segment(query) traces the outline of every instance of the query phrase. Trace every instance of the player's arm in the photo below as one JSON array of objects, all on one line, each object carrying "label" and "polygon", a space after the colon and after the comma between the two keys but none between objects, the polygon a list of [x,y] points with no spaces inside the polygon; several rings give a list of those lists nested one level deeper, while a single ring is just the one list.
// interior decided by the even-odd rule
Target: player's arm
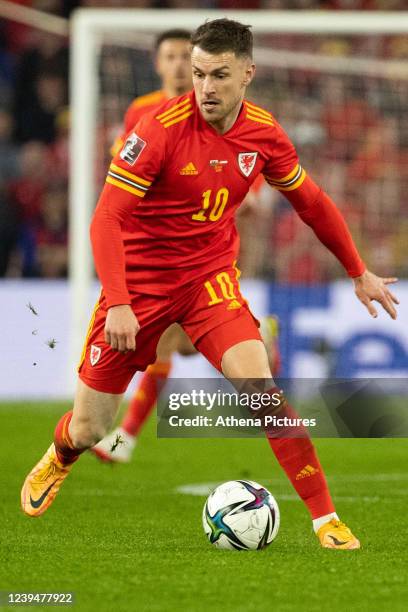
[{"label": "player's arm", "polygon": [[130,306],[131,302],[125,279],[125,259],[121,228],[122,224],[137,203],[130,195],[120,193],[118,189],[106,182],[92,220],[90,232],[95,265],[106,299],[108,310],[105,327],[105,340],[113,349],[123,352],[136,349],[136,335],[139,330],[139,324]]},{"label": "player's arm", "polygon": [[102,285],[108,309],[108,313],[105,328],[105,340],[114,349],[122,351],[135,350],[135,336],[139,329],[139,324],[130,306],[131,300],[126,281],[125,254],[122,236],[122,226],[145,196],[160,170],[164,155],[165,140],[162,134],[155,133],[151,121],[149,126],[145,126],[143,121],[136,127],[142,136],[129,134],[123,149],[113,160],[110,166],[104,187],[95,210],[91,224],[90,234],[96,270]]},{"label": "player's arm", "polygon": [[319,239],[338,259],[354,282],[356,296],[365,305],[372,316],[376,317],[377,313],[370,301],[377,300],[394,320],[397,315],[394,304],[398,304],[398,300],[387,287],[391,283],[396,282],[397,278],[381,278],[368,271],[359,254],[343,216],[329,196],[308,176],[299,164],[295,149],[281,128],[277,127],[279,131],[275,147],[281,153],[273,158],[279,160],[268,167],[265,173],[267,181],[274,187],[282,192],[291,203],[302,220],[311,227]]}]

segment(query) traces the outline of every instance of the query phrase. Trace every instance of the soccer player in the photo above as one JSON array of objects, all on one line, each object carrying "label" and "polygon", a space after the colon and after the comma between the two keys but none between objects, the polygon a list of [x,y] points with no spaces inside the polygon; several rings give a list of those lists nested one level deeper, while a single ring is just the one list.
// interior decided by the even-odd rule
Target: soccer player
[{"label": "soccer player", "polygon": [[[157,402],[158,397],[170,374],[174,352],[186,356],[193,355],[197,352],[188,336],[178,324],[173,324],[163,334],[158,344],[156,362],[147,368],[140,381],[119,426],[102,439],[97,445],[90,449],[100,460],[107,462],[130,462],[140,431]],[[113,155],[120,151],[126,139],[126,134],[130,132],[144,114],[155,109],[165,101],[189,91],[192,88],[190,50],[191,33],[183,29],[172,29],[163,32],[157,37],[155,45],[155,68],[161,79],[161,89],[139,97],[132,101],[125,114],[123,132],[116,140],[112,148]],[[280,360],[277,341],[278,328],[276,319],[272,316],[262,318],[260,330],[267,350],[272,373],[277,373]],[[251,205],[244,206],[245,215],[251,223],[251,216],[256,214],[255,207],[259,189],[263,182],[258,180],[251,188]],[[111,451],[118,434],[122,442]]]},{"label": "soccer player", "polygon": [[[21,497],[23,510],[30,516],[39,516],[51,505],[62,483],[81,454],[106,434],[116,413],[121,397],[135,372],[154,362],[158,338],[171,323],[180,322],[198,350],[228,379],[236,381],[256,380],[271,381],[271,371],[255,320],[239,290],[235,265],[239,241],[233,220],[235,210],[260,172],[272,186],[283,192],[302,219],[313,229],[319,239],[336,255],[353,281],[356,294],[372,316],[378,316],[372,300],[377,300],[394,320],[398,301],[387,286],[396,278],[380,278],[366,269],[353,242],[344,219],[331,200],[305,172],[287,135],[269,112],[244,99],[246,89],[256,73],[252,58],[252,35],[249,27],[226,18],[203,23],[192,36],[193,91],[163,104],[159,110],[143,116],[112,163],[91,224],[91,239],[96,267],[103,289],[92,318],[81,363],[73,410],[65,414],[57,424],[53,443],[25,480]],[[285,428],[280,436],[268,431],[267,439],[284,471],[311,514],[314,530],[323,548],[356,550],[361,544],[336,514],[320,461],[306,430],[299,428],[294,438]],[[293,417],[293,409],[283,400],[279,407],[279,415]],[[211,162],[215,159],[224,161],[222,172],[216,172]],[[310,476],[302,479],[305,466]],[[278,392],[271,383],[270,394]]]}]

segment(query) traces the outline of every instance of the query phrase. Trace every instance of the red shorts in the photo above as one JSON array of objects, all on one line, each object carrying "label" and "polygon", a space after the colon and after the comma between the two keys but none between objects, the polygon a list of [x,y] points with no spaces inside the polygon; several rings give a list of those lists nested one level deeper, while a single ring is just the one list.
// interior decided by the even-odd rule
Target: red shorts
[{"label": "red shorts", "polygon": [[170,324],[179,322],[196,347],[216,368],[220,370],[222,357],[227,349],[242,341],[250,339],[261,339],[258,329],[259,324],[250,311],[246,301],[241,294],[238,281],[238,270],[234,267],[211,274],[207,279],[201,279],[176,288],[168,295],[156,296],[132,293],[132,308],[140,324],[140,330],[136,337],[136,350],[123,354],[113,350],[104,340],[104,330],[107,311],[105,298],[102,294],[92,316],[78,371],[82,381],[90,387],[102,392],[119,394],[124,392],[136,372],[145,370],[148,365],[155,362],[157,345],[160,337]]}]

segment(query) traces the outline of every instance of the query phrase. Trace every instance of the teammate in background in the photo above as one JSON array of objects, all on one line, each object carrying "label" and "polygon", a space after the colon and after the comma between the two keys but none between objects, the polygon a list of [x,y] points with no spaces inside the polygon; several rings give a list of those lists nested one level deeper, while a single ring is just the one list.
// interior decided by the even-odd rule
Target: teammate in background
[{"label": "teammate in background", "polygon": [[[399,302],[387,287],[395,278],[381,278],[366,270],[342,216],[332,201],[303,170],[291,141],[269,112],[245,100],[245,91],[256,73],[252,58],[252,35],[249,27],[226,18],[203,23],[192,36],[193,91],[166,103],[140,120],[119,154],[113,160],[91,224],[91,239],[96,267],[103,289],[91,322],[83,356],[73,410],[64,414],[56,426],[54,442],[25,480],[21,494],[22,508],[28,516],[39,516],[51,505],[63,481],[80,455],[107,434],[132,375],[154,361],[158,339],[170,323],[180,322],[198,350],[241,391],[249,392],[267,384],[270,395],[280,394],[273,382],[264,345],[249,307],[239,290],[235,265],[239,241],[234,222],[234,213],[260,172],[272,186],[283,192],[297,212],[327,248],[338,258],[354,283],[356,294],[372,316],[378,316],[372,301],[377,300],[394,320],[397,315],[394,304]],[[336,514],[322,467],[306,430],[300,425],[267,431],[267,440],[284,471],[311,514],[314,529],[323,548],[356,550],[361,544]],[[296,414],[286,401],[280,401],[275,413],[282,419],[294,419]],[[216,172],[210,161],[216,159],[225,161],[222,172]],[[187,165],[191,170],[190,176],[179,174]],[[305,466],[310,475],[302,479]]]},{"label": "teammate in background", "polygon": [[113,157],[122,147],[127,133],[131,131],[144,114],[156,108],[165,101],[188,92],[192,87],[191,63],[190,54],[190,42],[191,34],[188,30],[176,28],[164,31],[157,38],[155,42],[155,69],[161,80],[161,89],[139,97],[133,100],[125,113],[123,130],[120,136],[116,139],[111,151]]},{"label": "teammate in background", "polygon": [[[90,450],[102,461],[125,463],[130,462],[137,442],[137,437],[156,404],[161,391],[170,375],[174,353],[187,356],[198,353],[189,337],[178,324],[173,324],[163,334],[158,344],[156,361],[144,373],[119,425]],[[192,90],[190,47],[191,32],[181,29],[172,29],[159,34],[155,46],[155,67],[162,83],[161,89],[135,99],[127,109],[124,120],[124,131],[116,140],[111,150],[113,157],[123,146],[127,135],[133,128],[145,113],[153,110],[165,101]],[[267,349],[270,366],[273,373],[277,375],[280,361],[277,341],[278,331],[277,319],[269,315],[261,320],[261,334]],[[264,182],[259,180],[251,188],[251,204],[248,197],[245,207],[241,208],[247,223],[251,223],[251,216],[255,215],[259,189]],[[114,446],[119,434],[122,444]]]}]

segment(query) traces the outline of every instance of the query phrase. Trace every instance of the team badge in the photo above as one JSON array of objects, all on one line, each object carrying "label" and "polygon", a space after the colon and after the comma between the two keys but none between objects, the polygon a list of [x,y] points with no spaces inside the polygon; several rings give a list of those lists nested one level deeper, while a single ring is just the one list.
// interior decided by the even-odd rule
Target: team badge
[{"label": "team badge", "polygon": [[125,144],[120,153],[120,158],[124,161],[133,166],[140,155],[146,144],[146,142],[133,132],[127,139]]},{"label": "team badge", "polygon": [[92,366],[95,366],[98,362],[100,358],[101,354],[101,348],[94,345],[91,345],[90,356],[90,361]]},{"label": "team badge", "polygon": [[248,177],[252,172],[254,168],[256,161],[258,153],[256,152],[247,152],[243,153],[238,153],[238,164],[240,169],[244,176]]}]

